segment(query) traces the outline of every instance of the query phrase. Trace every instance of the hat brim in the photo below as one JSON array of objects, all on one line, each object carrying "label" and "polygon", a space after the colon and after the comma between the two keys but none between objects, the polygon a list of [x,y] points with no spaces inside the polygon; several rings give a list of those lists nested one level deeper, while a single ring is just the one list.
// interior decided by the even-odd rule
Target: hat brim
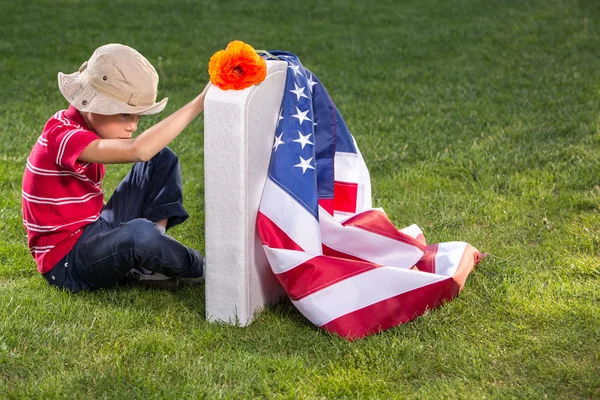
[{"label": "hat brim", "polygon": [[80,111],[106,115],[124,114],[145,115],[155,114],[161,112],[165,107],[168,101],[167,97],[160,101],[148,106],[132,106],[126,103],[111,98],[99,92],[81,78],[79,72],[69,74],[65,74],[58,72],[58,85],[62,94],[71,105]]}]

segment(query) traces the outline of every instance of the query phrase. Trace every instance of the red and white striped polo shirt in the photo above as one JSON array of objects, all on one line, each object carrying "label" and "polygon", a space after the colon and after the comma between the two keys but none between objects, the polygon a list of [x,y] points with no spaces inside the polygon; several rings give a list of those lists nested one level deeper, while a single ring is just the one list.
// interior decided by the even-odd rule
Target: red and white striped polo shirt
[{"label": "red and white striped polo shirt", "polygon": [[22,209],[24,225],[28,235],[28,245],[41,273],[47,272],[70,251],[81,234],[83,227],[97,219],[103,206],[103,193],[101,183],[105,173],[105,166],[101,164],[88,163],[77,160],[81,152],[93,141],[100,138],[90,131],[78,110],[71,106],[66,110],[60,111],[49,119],[28,158],[22,184]]}]

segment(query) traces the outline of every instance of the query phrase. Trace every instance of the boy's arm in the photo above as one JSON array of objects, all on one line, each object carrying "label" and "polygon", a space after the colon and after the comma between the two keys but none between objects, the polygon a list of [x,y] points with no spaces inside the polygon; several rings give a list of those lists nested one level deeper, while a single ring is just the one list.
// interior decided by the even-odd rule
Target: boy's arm
[{"label": "boy's arm", "polygon": [[146,130],[137,137],[129,139],[99,139],[90,143],[79,155],[78,160],[95,163],[108,164],[133,162],[149,160],[178,136],[191,121],[203,111],[204,105],[204,98],[211,84],[205,87],[202,93],[186,105]]}]

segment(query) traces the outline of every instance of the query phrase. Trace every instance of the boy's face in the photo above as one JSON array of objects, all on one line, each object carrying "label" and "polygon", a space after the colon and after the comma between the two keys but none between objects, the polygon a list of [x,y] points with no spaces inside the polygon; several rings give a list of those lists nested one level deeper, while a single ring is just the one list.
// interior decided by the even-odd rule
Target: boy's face
[{"label": "boy's face", "polygon": [[103,139],[129,139],[136,130],[140,117],[139,115],[127,114],[106,115],[91,113],[86,113],[85,118],[91,130]]}]

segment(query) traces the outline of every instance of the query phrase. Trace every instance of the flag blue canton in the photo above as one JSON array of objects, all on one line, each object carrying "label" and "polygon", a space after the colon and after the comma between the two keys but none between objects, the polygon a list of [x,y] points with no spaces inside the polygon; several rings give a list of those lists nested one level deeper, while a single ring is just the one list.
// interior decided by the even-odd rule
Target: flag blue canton
[{"label": "flag blue canton", "polygon": [[317,77],[309,70],[303,67],[297,56],[291,53],[279,51],[273,51],[269,53],[288,63],[287,75],[281,109],[275,133],[269,170],[269,178],[318,219],[318,199],[334,199],[334,159],[336,151],[356,153],[356,146],[346,125],[326,90]]}]

